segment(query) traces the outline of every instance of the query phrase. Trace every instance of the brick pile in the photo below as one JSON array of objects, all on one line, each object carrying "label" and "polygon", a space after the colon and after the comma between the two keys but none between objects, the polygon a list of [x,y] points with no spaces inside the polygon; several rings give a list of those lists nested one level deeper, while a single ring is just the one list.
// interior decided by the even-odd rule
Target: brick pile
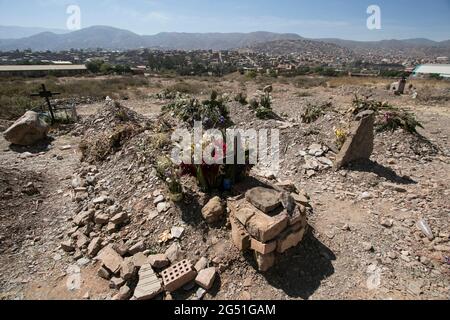
[{"label": "brick pile", "polygon": [[230,220],[232,228],[232,238],[234,243],[240,251],[245,251],[249,250],[253,251],[258,267],[261,272],[266,272],[275,265],[277,255],[283,254],[290,249],[297,246],[303,239],[307,226],[307,215],[308,199],[305,195],[296,193],[288,193],[272,189],[262,188],[255,188],[247,191],[245,199],[230,202],[228,205],[231,211],[230,216]]}]

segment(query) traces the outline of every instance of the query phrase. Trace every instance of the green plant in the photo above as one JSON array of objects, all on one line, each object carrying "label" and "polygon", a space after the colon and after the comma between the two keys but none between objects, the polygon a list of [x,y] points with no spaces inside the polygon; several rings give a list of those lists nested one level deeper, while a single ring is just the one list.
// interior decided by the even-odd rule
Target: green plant
[{"label": "green plant", "polygon": [[251,80],[256,78],[257,76],[257,72],[253,70],[248,70],[250,71],[247,71],[246,75],[245,75],[247,79]]},{"label": "green plant", "polygon": [[276,115],[273,111],[272,106],[272,98],[269,92],[266,92],[258,97],[255,97],[249,100],[249,108],[254,111],[255,111],[256,115],[259,119],[272,119],[276,117]]},{"label": "green plant", "polygon": [[412,134],[417,134],[417,127],[424,128],[422,124],[416,120],[414,115],[406,111],[402,110],[396,111],[389,111],[384,113],[381,118],[378,122],[376,126],[377,132],[390,131],[394,131],[400,128]]},{"label": "green plant", "polygon": [[320,117],[324,115],[326,110],[330,109],[332,106],[332,104],[333,103],[329,102],[324,104],[319,105],[315,105],[308,103],[308,104],[305,111],[304,112],[301,116],[302,122],[305,123],[309,124],[314,122],[318,120]]},{"label": "green plant", "polygon": [[247,103],[247,94],[243,93],[244,92],[239,92],[234,98],[234,100],[238,102],[243,105],[246,105]]},{"label": "green plant", "polygon": [[217,92],[213,91],[210,98],[201,102],[197,99],[180,99],[162,108],[164,112],[173,112],[176,117],[193,127],[196,121],[201,121],[205,129],[218,128],[228,128],[232,123],[230,118],[228,109],[222,98],[218,96]]},{"label": "green plant", "polygon": [[424,128],[422,124],[418,121],[416,119],[415,115],[407,111],[395,107],[386,102],[382,102],[371,99],[369,97],[359,98],[356,94],[353,102],[353,106],[351,111],[354,116],[364,111],[373,111],[377,117],[376,125],[376,129],[378,132],[389,131],[394,131],[400,128],[412,134],[417,134],[417,127]]},{"label": "green plant", "polygon": [[166,185],[171,194],[171,199],[176,202],[181,201],[183,197],[183,191],[182,186],[180,181],[181,171],[175,167],[171,159],[166,156],[160,156],[156,162],[155,168],[157,175]]},{"label": "green plant", "polygon": [[336,129],[335,131],[336,141],[336,145],[340,151],[341,147],[342,148],[345,143],[347,139],[348,134],[346,130],[342,129]]}]

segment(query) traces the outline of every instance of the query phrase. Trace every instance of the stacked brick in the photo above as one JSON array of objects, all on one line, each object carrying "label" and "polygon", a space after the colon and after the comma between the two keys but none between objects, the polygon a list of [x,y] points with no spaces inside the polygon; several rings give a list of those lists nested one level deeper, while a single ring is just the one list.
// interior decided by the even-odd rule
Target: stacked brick
[{"label": "stacked brick", "polygon": [[307,198],[294,193],[290,195],[285,193],[270,189],[262,188],[256,188],[247,192],[245,199],[229,203],[229,207],[231,211],[230,218],[232,229],[232,238],[235,245],[242,251],[250,250],[254,252],[255,257],[258,267],[261,272],[266,272],[275,265],[277,254],[283,254],[288,250],[298,245],[303,239],[307,226]]}]

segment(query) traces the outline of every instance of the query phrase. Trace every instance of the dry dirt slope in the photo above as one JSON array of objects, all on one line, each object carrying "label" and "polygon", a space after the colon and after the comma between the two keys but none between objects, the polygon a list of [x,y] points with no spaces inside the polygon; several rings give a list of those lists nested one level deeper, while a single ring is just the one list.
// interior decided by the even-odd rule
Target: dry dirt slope
[{"label": "dry dirt slope", "polygon": [[[442,150],[439,154],[418,156],[411,152],[402,135],[378,136],[373,160],[377,162],[377,166],[357,168],[337,173],[327,170],[307,179],[301,169],[303,162],[297,153],[313,142],[324,143],[327,137],[319,135],[297,137],[298,127],[286,129],[282,143],[288,146],[280,179],[296,180],[311,194],[315,213],[310,217],[311,231],[302,245],[295,249],[276,267],[266,274],[257,273],[249,258],[241,256],[232,246],[227,228],[211,229],[199,222],[189,223],[190,219],[177,210],[173,210],[149,223],[149,229],[139,234],[155,239],[164,231],[174,225],[183,226],[186,231],[179,243],[187,257],[194,259],[206,256],[211,259],[220,256],[226,263],[220,274],[220,279],[207,299],[440,299],[449,299],[449,267],[444,258],[449,256],[449,218],[450,213],[449,192],[449,106],[445,105],[431,108],[421,105],[411,105],[426,128],[422,133]],[[59,246],[75,209],[68,193],[71,177],[80,165],[76,147],[80,140],[68,134],[56,135],[49,148],[44,146],[31,150],[11,150],[4,140],[0,140],[1,181],[0,288],[3,299],[78,299],[83,298],[106,299],[115,293],[108,288],[108,282],[97,277],[95,265],[85,261],[77,262],[60,250]],[[303,105],[305,98],[294,98],[287,92],[275,92],[276,111],[295,119]],[[132,194],[141,194],[141,197],[131,197],[127,206],[134,207],[145,206],[142,196],[153,191],[145,188],[145,181],[131,181],[124,188],[135,188]],[[71,272],[68,266],[81,265],[81,289],[72,291],[67,289],[67,280]],[[428,220],[436,237],[431,243],[415,227],[416,220],[423,217]],[[330,97],[345,107],[348,97],[341,98],[330,90],[316,95],[325,100]],[[158,103],[151,101],[125,101],[126,106],[139,105],[139,109],[155,108]],[[238,120],[251,115],[234,106],[231,115]],[[391,182],[401,185],[401,191],[387,188],[382,183]],[[111,172],[106,166],[99,171],[106,180]],[[187,290],[174,298],[189,298],[193,293]],[[152,250],[164,251],[165,247],[152,242]],[[151,179],[153,189],[162,188],[157,182]],[[266,125],[252,119],[258,126]],[[369,197],[360,197],[365,192],[369,193]],[[61,148],[68,145],[74,146],[69,149]]]}]

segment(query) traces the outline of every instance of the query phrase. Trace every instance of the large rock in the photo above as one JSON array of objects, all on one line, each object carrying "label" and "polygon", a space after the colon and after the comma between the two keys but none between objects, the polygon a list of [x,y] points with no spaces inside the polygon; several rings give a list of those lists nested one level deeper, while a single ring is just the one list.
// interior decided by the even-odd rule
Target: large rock
[{"label": "large rock", "polygon": [[214,197],[214,198],[210,200],[207,204],[202,210],[202,214],[204,219],[205,219],[208,224],[213,224],[219,221],[220,221],[224,214],[224,210],[220,197]]},{"label": "large rock", "polygon": [[108,246],[101,250],[96,259],[102,262],[102,266],[104,267],[112,273],[117,275],[121,268],[123,262],[123,258],[114,250],[112,245],[108,245]]},{"label": "large rock", "polygon": [[281,206],[280,193],[275,190],[261,187],[257,187],[248,191],[246,194],[246,199],[257,208],[265,213],[269,213]]},{"label": "large rock", "polygon": [[369,160],[374,148],[374,129],[375,115],[373,111],[364,111],[356,117],[360,119],[353,127],[350,134],[336,159],[334,167],[337,171],[351,162],[363,160]]},{"label": "large rock", "polygon": [[28,111],[9,128],[3,133],[5,139],[9,142],[13,144],[19,145],[26,146],[32,145],[46,138],[49,128],[47,124],[40,119],[37,113],[32,111]]}]

